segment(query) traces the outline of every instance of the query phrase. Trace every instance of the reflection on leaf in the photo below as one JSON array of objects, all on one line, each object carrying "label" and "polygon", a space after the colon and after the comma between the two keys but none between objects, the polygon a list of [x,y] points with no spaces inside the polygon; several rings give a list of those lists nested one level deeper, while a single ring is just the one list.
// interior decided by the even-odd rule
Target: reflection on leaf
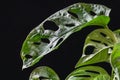
[{"label": "reflection on leaf", "polygon": [[21,53],[21,57],[23,61],[23,69],[32,66],[36,63],[44,56],[54,50],[58,48],[63,41],[67,38],[73,33],[81,30],[81,29],[91,25],[97,25],[105,28],[109,21],[109,15],[110,9],[102,5],[95,4],[77,3],[68,7],[57,12],[49,17],[45,20],[38,26],[31,31],[24,42],[22,48]]},{"label": "reflection on leaf", "polygon": [[[116,44],[116,40],[113,38],[115,37],[113,32],[108,29],[98,29],[93,31],[89,34],[88,34],[87,38],[86,38],[83,50],[83,54],[82,56],[76,65],[76,67],[83,66],[81,65],[85,65],[101,62],[107,62],[109,59],[109,55],[111,52],[111,48],[114,44],[115,42]],[[92,51],[94,52],[91,53],[87,52],[86,49],[88,47],[90,48],[91,46],[94,47]],[[90,54],[85,54],[88,53]]]},{"label": "reflection on leaf", "polygon": [[57,74],[56,75],[56,71],[55,73],[51,68],[44,66],[40,66],[42,67],[36,67],[38,68],[34,69],[30,75],[29,80],[60,80]]},{"label": "reflection on leaf", "polygon": [[110,76],[108,74],[103,68],[96,66],[85,66],[87,67],[82,67],[77,69],[70,74],[65,80],[110,80]]}]

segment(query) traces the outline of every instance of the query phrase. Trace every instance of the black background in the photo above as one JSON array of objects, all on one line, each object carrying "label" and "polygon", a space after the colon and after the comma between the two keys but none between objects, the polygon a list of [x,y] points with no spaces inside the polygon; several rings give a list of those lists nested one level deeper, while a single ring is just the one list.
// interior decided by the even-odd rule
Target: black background
[{"label": "black background", "polygon": [[[17,0],[15,1],[5,1],[3,4],[1,11],[1,25],[0,29],[1,35],[1,53],[0,51],[1,57],[0,59],[1,63],[1,77],[5,78],[3,79],[6,80],[8,79],[13,80],[28,80],[29,76],[31,71],[38,66],[43,65],[44,65],[48,66],[52,68],[58,73],[61,78],[61,80],[65,80],[64,79],[70,72],[74,70],[74,66],[80,57],[82,52],[82,48],[86,35],[93,29],[88,28],[82,30],[81,32],[75,33],[68,38],[60,47],[58,50],[52,52],[46,56],[38,63],[34,66],[29,68],[22,71],[22,61],[20,57],[20,52],[22,45],[22,44],[26,37],[29,32],[35,27],[41,23],[41,22],[52,14],[59,10],[64,8],[72,4],[79,2],[93,3],[102,4],[107,6],[112,9],[110,16],[111,20],[109,24],[110,29],[114,30],[119,28],[120,20],[120,11],[119,13],[120,7],[120,2],[118,2],[119,0],[74,0]],[[109,69],[107,64],[104,66],[108,69]]]}]

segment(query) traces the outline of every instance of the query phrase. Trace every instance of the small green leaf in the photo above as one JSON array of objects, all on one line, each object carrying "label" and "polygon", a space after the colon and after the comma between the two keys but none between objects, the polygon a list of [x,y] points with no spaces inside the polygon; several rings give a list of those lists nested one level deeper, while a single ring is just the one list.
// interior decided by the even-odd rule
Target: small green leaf
[{"label": "small green leaf", "polygon": [[96,66],[85,66],[87,67],[82,67],[77,69],[74,71],[69,75],[68,76],[65,80],[110,80],[110,76],[108,74],[103,68]]},{"label": "small green leaf", "polygon": [[92,46],[96,48],[95,49],[94,48],[93,53],[98,52],[98,51],[103,49],[109,47],[113,46],[117,41],[116,41],[114,33],[110,30],[108,29],[97,29],[93,31],[89,34],[88,35],[85,41],[84,48],[83,47],[83,52],[85,55],[85,51],[88,46]]},{"label": "small green leaf", "polygon": [[120,80],[120,29],[116,30],[115,29],[114,33],[116,37],[115,37],[117,42],[116,43],[113,48],[113,51],[111,55],[110,60],[112,68],[112,77],[113,79],[111,80]]},{"label": "small green leaf", "polygon": [[30,75],[29,80],[60,80],[57,74],[50,68],[45,66],[40,66],[42,67],[36,67],[38,68],[34,69]]},{"label": "small green leaf", "polygon": [[111,62],[111,63],[113,70],[114,79],[112,80],[120,80],[120,43],[116,43],[114,46],[113,51],[110,58]]},{"label": "small green leaf", "polygon": [[[111,53],[111,48],[114,44],[115,42],[116,44],[116,40],[114,39],[115,37],[113,32],[108,29],[97,29],[93,31],[87,36],[87,37],[85,41],[84,47],[83,50],[83,54],[82,56],[76,65],[76,68],[81,66],[84,65],[96,63],[101,62],[107,62],[109,58],[109,54]],[[91,51],[93,52],[89,53],[87,50],[86,52],[87,48],[89,48],[92,47]],[[88,53],[90,54],[87,54]]]},{"label": "small green leaf", "polygon": [[108,49],[110,48],[106,48],[104,49],[103,49],[100,51],[96,53],[89,55],[84,56],[81,58],[80,59],[76,65],[75,68],[85,65],[97,63],[101,62],[105,62],[106,61],[107,62],[109,58]]},{"label": "small green leaf", "polygon": [[120,65],[120,43],[116,43],[114,46],[113,51],[111,55],[111,62],[114,68],[115,67],[116,67]]},{"label": "small green leaf", "polygon": [[39,61],[42,57],[54,50],[58,48],[63,41],[67,38],[73,33],[79,31],[87,26],[94,25],[96,25],[104,27],[108,24],[109,20],[110,20],[108,16],[109,16],[110,9],[102,5],[94,4],[77,3],[68,7],[57,12],[49,17],[45,20],[38,26],[31,31],[24,42],[22,48],[21,53],[21,57],[23,61],[23,65],[22,69],[27,68],[33,65]]}]

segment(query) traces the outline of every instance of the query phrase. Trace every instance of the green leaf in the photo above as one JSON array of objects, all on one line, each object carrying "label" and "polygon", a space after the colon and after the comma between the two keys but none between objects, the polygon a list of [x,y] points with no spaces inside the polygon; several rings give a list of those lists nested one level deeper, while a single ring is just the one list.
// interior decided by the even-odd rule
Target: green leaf
[{"label": "green leaf", "polygon": [[[81,66],[95,63],[102,62],[107,62],[109,58],[109,54],[111,53],[111,48],[114,44],[115,42],[116,44],[116,40],[113,32],[108,29],[97,29],[93,31],[92,31],[87,37],[85,41],[84,47],[83,50],[83,54],[79,61],[78,62],[75,67],[76,67],[76,68]],[[87,48],[89,48],[91,49],[90,54],[87,50],[86,52]],[[93,48],[90,48],[91,46]]]},{"label": "green leaf", "polygon": [[120,29],[116,30],[115,29],[114,33],[116,37],[117,43],[119,43],[120,41]]},{"label": "green leaf", "polygon": [[85,66],[87,67],[82,67],[77,69],[74,71],[69,75],[68,76],[65,80],[110,80],[110,76],[108,74],[103,68],[96,66]]},{"label": "green leaf", "polygon": [[75,68],[85,65],[92,64],[100,62],[105,62],[106,61],[107,62],[109,58],[108,49],[110,48],[106,48],[96,53],[89,55],[84,56],[81,58],[80,59],[76,65]]},{"label": "green leaf", "polygon": [[55,73],[51,68],[44,66],[40,66],[42,67],[36,67],[38,68],[34,69],[30,75],[29,80],[60,80],[57,74],[56,75],[56,71]]},{"label": "green leaf", "polygon": [[110,20],[108,16],[109,16],[110,9],[102,5],[94,4],[77,3],[68,7],[57,12],[49,17],[45,20],[38,26],[31,31],[24,42],[22,48],[21,53],[21,57],[23,61],[23,69],[32,66],[36,63],[44,56],[54,50],[58,48],[63,41],[67,38],[73,33],[79,31],[87,26],[94,25],[98,25],[104,27],[108,24],[109,20]]},{"label": "green leaf", "polygon": [[116,43],[114,46],[113,51],[110,58],[111,62],[111,64],[113,71],[114,79],[112,80],[120,80],[120,43]]}]

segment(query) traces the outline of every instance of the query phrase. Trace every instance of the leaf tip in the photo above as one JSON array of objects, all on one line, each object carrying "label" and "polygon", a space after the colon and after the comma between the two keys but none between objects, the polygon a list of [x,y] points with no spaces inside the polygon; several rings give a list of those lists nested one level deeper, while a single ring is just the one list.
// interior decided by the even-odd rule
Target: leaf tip
[{"label": "leaf tip", "polygon": [[22,67],[22,71],[23,70],[28,67],[25,65],[23,65]]},{"label": "leaf tip", "polygon": [[79,67],[79,65],[77,63],[74,68],[75,68],[75,69]]}]

